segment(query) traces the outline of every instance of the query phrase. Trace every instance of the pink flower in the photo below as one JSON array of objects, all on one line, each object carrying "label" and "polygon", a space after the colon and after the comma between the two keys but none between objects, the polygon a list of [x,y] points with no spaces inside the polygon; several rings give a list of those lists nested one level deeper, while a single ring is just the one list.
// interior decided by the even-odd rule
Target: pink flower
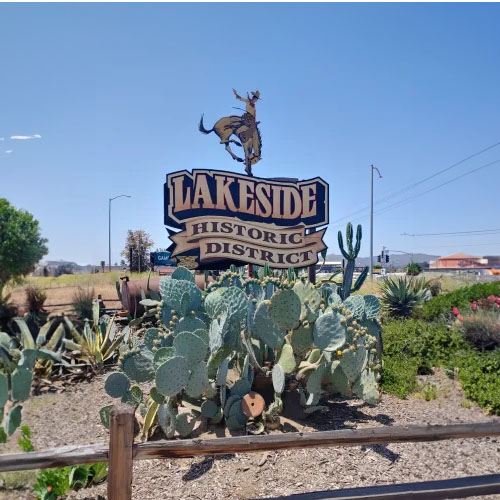
[{"label": "pink flower", "polygon": [[459,312],[457,307],[453,307],[453,310],[452,311],[455,316],[456,316],[460,313]]},{"label": "pink flower", "polygon": [[493,296],[495,295],[490,295],[487,299],[492,302],[496,302],[497,301],[497,297]]},{"label": "pink flower", "polygon": [[473,311],[476,311],[477,309],[477,302],[475,301],[473,301],[471,306]]},{"label": "pink flower", "polygon": [[463,317],[460,313],[459,315],[458,313],[457,318],[459,321],[463,321]]}]

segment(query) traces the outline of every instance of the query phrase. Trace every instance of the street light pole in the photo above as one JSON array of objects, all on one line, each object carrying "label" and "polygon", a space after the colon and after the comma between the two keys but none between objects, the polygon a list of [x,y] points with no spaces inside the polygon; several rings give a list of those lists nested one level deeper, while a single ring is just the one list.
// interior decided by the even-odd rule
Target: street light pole
[{"label": "street light pole", "polygon": [[130,197],[132,196],[122,194],[109,199],[108,204],[108,260],[108,271],[111,272],[111,202],[116,199],[122,197],[132,198]]},{"label": "street light pole", "polygon": [[369,268],[370,274],[370,279],[373,280],[373,200],[374,170],[376,170],[380,178],[383,178],[378,168],[371,165],[371,193],[370,226],[370,264]]}]

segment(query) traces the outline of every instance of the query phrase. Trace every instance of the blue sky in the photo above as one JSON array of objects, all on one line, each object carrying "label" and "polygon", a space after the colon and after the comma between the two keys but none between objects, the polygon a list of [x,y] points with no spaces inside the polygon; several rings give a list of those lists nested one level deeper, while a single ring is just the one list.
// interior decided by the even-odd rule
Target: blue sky
[{"label": "blue sky", "polygon": [[[119,261],[127,229],[146,229],[160,248],[168,245],[162,211],[162,188],[166,172],[180,169],[207,168],[240,171],[241,165],[233,162],[214,136],[203,136],[196,128],[202,111],[207,125],[234,112],[233,86],[241,93],[259,88],[258,116],[263,139],[263,160],[254,167],[255,175],[308,178],[319,175],[330,183],[330,226],[325,238],[331,252],[337,253],[336,232],[346,219],[338,220],[369,205],[370,163],[380,168],[384,178],[375,183],[377,200],[500,141],[500,4],[276,4],[0,4],[0,138],[0,196],[36,215],[49,242],[49,258],[91,263],[107,260],[107,218],[108,198],[125,192],[133,198],[113,201],[113,261]],[[390,206],[480,166],[500,159],[500,145],[434,178],[375,207],[386,212],[375,215],[375,252],[383,246],[405,251],[445,254],[461,251],[476,254],[500,254],[500,235],[430,237],[409,237],[400,235],[498,228],[499,162],[401,205]],[[363,210],[350,219],[364,224],[362,256],[369,253],[369,219]],[[9,139],[34,134],[41,138]]]}]

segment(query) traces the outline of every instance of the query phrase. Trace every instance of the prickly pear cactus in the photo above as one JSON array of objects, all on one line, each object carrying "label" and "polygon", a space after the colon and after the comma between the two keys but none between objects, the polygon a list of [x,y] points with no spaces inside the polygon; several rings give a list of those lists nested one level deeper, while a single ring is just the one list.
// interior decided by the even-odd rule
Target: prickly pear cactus
[{"label": "prickly pear cactus", "polygon": [[328,312],[319,317],[314,326],[314,330],[313,334],[314,338],[314,344],[321,349],[325,351],[335,351],[341,348],[346,342],[346,333],[345,319],[339,314],[335,312]]},{"label": "prickly pear cactus", "polygon": [[294,329],[299,325],[301,310],[301,302],[299,296],[292,290],[284,289],[274,293],[271,299],[269,310],[269,316],[272,321],[280,327],[286,330]]}]

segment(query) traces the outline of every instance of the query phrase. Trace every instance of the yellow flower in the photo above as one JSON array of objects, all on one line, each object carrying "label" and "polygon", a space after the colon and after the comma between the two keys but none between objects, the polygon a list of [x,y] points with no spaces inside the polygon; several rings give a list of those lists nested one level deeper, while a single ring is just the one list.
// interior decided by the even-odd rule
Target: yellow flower
[{"label": "yellow flower", "polygon": [[337,354],[340,358],[343,354],[343,353],[340,349],[338,351],[337,349]]}]

